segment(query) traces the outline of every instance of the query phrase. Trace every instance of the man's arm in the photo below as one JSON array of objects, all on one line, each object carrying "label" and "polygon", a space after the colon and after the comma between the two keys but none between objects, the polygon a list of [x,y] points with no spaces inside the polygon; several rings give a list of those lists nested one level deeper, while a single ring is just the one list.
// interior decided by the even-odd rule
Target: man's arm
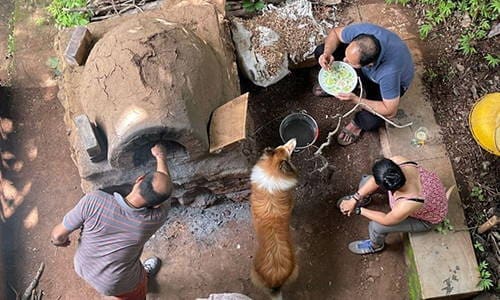
[{"label": "man's arm", "polygon": [[341,34],[344,27],[336,27],[330,31],[328,35],[325,40],[324,49],[323,54],[317,59],[322,68],[329,70],[331,63],[336,59],[332,55],[342,41],[341,38]]},{"label": "man's arm", "polygon": [[51,234],[51,243],[55,246],[61,247],[65,247],[69,245],[70,244],[69,235],[73,232],[69,230],[64,227],[63,223],[60,223],[54,227]]},{"label": "man's arm", "polygon": [[342,42],[341,35],[342,31],[344,27],[336,27],[331,30],[325,40],[325,42],[324,53],[329,54],[331,55],[337,48],[340,44]]},{"label": "man's arm", "polygon": [[157,163],[157,167],[156,171],[159,172],[163,173],[170,177],[170,176],[167,164],[167,154],[165,146],[161,144],[156,144],[155,146],[151,148],[151,152],[153,156],[156,159]]}]

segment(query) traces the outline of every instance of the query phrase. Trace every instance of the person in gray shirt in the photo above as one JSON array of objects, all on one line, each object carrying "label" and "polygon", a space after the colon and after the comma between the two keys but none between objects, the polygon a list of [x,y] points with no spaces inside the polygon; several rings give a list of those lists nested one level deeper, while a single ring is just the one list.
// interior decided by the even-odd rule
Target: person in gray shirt
[{"label": "person in gray shirt", "polygon": [[84,195],[75,207],[64,216],[63,221],[53,228],[50,240],[55,247],[67,247],[70,243],[69,235],[74,231],[80,229],[80,239],[74,259],[74,267],[77,274],[85,280],[102,295],[109,296],[114,296],[118,299],[146,299],[148,277],[152,276],[158,271],[161,261],[156,257],[149,258],[142,265],[140,259],[145,243],[163,224],[166,220],[168,208],[166,201],[171,194],[173,187],[166,162],[166,148],[162,145],[158,144],[151,148],[152,155],[156,158],[156,171],[148,173],[137,178],[134,183],[131,192],[124,197],[117,193],[111,194],[101,191],[95,191]]}]

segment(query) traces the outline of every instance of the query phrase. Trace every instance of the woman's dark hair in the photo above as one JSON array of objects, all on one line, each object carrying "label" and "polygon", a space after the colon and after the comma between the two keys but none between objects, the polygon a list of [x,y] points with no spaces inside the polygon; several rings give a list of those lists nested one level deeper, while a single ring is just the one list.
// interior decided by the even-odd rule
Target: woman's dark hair
[{"label": "woman's dark hair", "polygon": [[391,159],[384,158],[375,162],[372,168],[372,172],[376,183],[381,186],[387,190],[391,191],[395,191],[402,187],[406,183],[406,179],[403,173],[401,168],[395,163]]},{"label": "woman's dark hair", "polygon": [[371,63],[375,63],[380,55],[381,48],[380,43],[377,38],[372,35],[366,34],[361,34],[357,36],[351,41],[356,42],[360,50],[360,65],[365,66]]},{"label": "woman's dark hair", "polygon": [[139,185],[139,193],[144,199],[147,203],[146,207],[153,207],[162,203],[169,197],[169,195],[160,193],[154,190],[153,185],[153,180],[155,176],[155,172],[148,172],[145,176],[143,180]]}]

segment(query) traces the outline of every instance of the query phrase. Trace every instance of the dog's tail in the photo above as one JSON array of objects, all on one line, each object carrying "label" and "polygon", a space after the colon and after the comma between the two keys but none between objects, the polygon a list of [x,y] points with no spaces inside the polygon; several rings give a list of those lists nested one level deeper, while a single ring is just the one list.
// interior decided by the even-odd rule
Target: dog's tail
[{"label": "dog's tail", "polygon": [[270,294],[271,300],[283,300],[281,291],[281,287],[277,288],[274,288],[270,289]]},{"label": "dog's tail", "polygon": [[282,298],[281,287],[276,287],[270,288],[266,287],[266,286],[263,280],[253,267],[252,267],[250,276],[251,278],[252,283],[258,288],[265,292],[269,295],[271,300],[282,300]]}]

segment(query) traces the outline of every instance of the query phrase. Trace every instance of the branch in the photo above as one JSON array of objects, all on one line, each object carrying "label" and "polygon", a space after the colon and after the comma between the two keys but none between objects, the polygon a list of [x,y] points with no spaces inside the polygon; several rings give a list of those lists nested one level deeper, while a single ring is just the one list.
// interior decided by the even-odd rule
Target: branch
[{"label": "branch", "polygon": [[44,263],[42,262],[34,278],[31,282],[27,289],[25,291],[22,297],[22,300],[29,300],[32,294],[32,292],[37,285],[44,269]]}]

